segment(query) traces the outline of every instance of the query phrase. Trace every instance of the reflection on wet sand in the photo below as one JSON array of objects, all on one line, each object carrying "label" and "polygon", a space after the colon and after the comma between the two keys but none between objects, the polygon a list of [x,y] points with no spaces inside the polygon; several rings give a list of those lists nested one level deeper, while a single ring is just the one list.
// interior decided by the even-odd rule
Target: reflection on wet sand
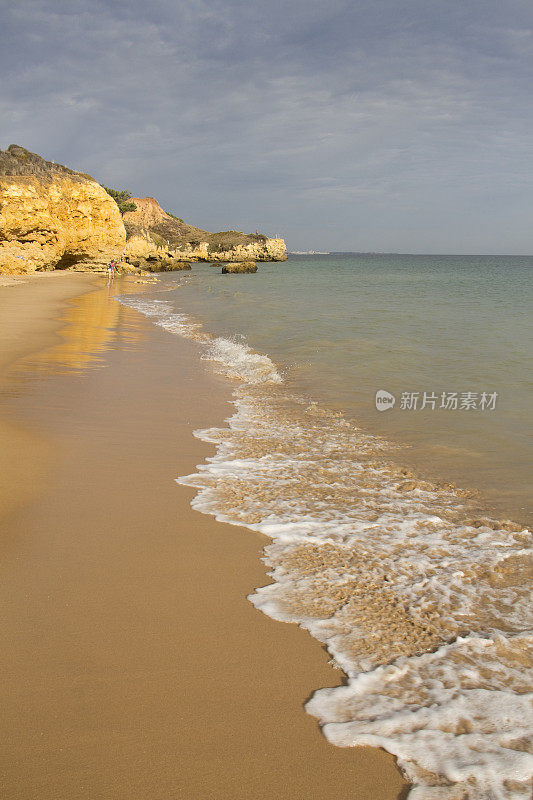
[{"label": "reflection on wet sand", "polygon": [[[119,279],[110,284],[68,300],[59,319],[60,327],[56,333],[59,342],[43,348],[43,331],[35,330],[33,337],[35,351],[15,360],[3,370],[0,392],[0,467],[3,477],[0,487],[0,519],[47,486],[50,465],[48,443],[41,433],[19,419],[20,400],[26,393],[26,388],[30,382],[54,374],[79,373],[85,370],[106,365],[105,353],[111,349],[136,349],[145,335],[147,320],[114,299],[120,294],[138,292],[144,290],[127,279]],[[23,300],[15,295],[3,295],[3,310],[14,305],[20,318],[22,308],[27,318],[32,319],[32,307],[36,318],[43,317],[43,305],[46,301],[41,292],[33,298],[30,287]],[[11,337],[11,343],[26,335],[24,326],[19,333]],[[4,320],[7,331],[14,320],[8,313]],[[40,292],[43,284],[34,284]],[[5,350],[9,353],[9,340]]]},{"label": "reflection on wet sand", "polygon": [[19,360],[12,369],[12,373],[18,377],[22,375],[26,378],[41,375],[43,371],[49,374],[62,374],[82,371],[89,368],[105,366],[103,354],[112,349],[135,349],[140,341],[144,338],[147,323],[144,318],[118,302],[116,298],[119,294],[140,292],[142,289],[126,279],[119,279],[101,289],[85,294],[70,301],[60,320],[62,325],[58,332],[60,342],[37,353],[32,354]]}]

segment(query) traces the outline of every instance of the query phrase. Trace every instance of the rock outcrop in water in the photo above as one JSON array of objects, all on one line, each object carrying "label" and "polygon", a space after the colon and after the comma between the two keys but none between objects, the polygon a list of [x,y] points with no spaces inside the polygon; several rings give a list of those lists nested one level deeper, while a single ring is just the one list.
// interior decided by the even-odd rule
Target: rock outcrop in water
[{"label": "rock outcrop in water", "polygon": [[262,234],[247,234],[237,231],[229,231],[213,233],[189,225],[179,218],[163,210],[154,198],[130,198],[136,206],[136,211],[125,213],[124,218],[128,239],[125,252],[131,262],[139,261],[141,266],[150,267],[150,263],[158,260],[193,261],[239,262],[248,261],[284,261],[287,257],[286,247],[283,239],[271,239]]},{"label": "rock outcrop in water", "polygon": [[91,177],[46,160],[16,145],[12,145],[5,151],[0,151],[0,273],[16,273],[68,268],[91,269],[103,268],[110,259],[120,259],[124,250],[127,235],[116,203],[98,183]]},{"label": "rock outcrop in water", "polygon": [[131,198],[137,208],[122,217],[115,201],[92,177],[46,160],[17,145],[12,145],[5,151],[0,151],[0,273],[18,273],[57,269],[99,270],[112,259],[119,260],[124,256],[131,265],[153,271],[190,269],[190,261],[240,262],[245,261],[286,261],[286,248],[283,239],[271,239],[261,234],[246,234],[236,231],[211,233],[187,224],[162,209],[154,198]]},{"label": "rock outcrop in water", "polygon": [[232,274],[253,273],[257,272],[257,266],[254,262],[250,261],[242,262],[231,263],[223,265],[222,270],[222,274]]}]

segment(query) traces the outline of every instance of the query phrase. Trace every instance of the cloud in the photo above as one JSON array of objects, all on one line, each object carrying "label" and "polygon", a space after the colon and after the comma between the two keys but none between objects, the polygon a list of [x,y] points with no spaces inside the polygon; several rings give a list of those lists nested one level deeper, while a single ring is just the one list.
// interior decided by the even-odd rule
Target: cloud
[{"label": "cloud", "polygon": [[[204,227],[283,230],[292,248],[533,252],[533,235],[521,210],[531,195],[531,181],[524,166],[531,160],[530,132],[533,121],[530,100],[533,13],[519,0],[502,4],[487,0],[451,4],[445,0],[361,0],[357,1],[288,0],[194,0],[115,3],[104,0],[21,0],[6,11],[0,33],[2,146],[14,141],[46,156],[92,174],[104,182],[159,197],[167,208]],[[353,219],[364,221],[354,233]]]}]

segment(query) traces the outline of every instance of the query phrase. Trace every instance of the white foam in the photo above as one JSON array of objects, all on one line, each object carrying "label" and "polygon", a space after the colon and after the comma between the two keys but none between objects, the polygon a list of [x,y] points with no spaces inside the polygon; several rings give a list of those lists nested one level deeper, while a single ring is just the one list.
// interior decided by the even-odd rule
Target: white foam
[{"label": "white foam", "polygon": [[210,345],[203,357],[220,365],[227,376],[238,379],[245,383],[257,384],[266,383],[282,383],[282,378],[271,360],[268,356],[254,352],[243,342],[217,337]]},{"label": "white foam", "polygon": [[[519,580],[507,586],[497,585],[496,577],[509,559],[524,561],[531,553],[523,545],[528,534],[447,521],[445,511],[461,505],[457,495],[424,489],[410,496],[397,490],[397,476],[378,463],[356,461],[354,456],[368,446],[363,435],[334,420],[305,428],[299,419],[291,424],[264,398],[238,391],[235,412],[228,429],[195,432],[204,440],[218,445],[218,451],[197,474],[178,480],[200,489],[192,506],[225,522],[244,524],[271,537],[275,542],[265,550],[274,583],[256,590],[249,600],[271,618],[299,624],[327,646],[336,663],[350,676],[349,686],[318,691],[305,708],[320,720],[327,739],[338,746],[368,745],[382,747],[395,755],[414,788],[409,797],[421,800],[524,800],[533,763],[522,742],[532,733],[531,698],[522,659],[531,639],[521,633],[531,622],[530,595]],[[455,643],[442,645],[436,652],[396,659],[392,665],[382,666],[371,651],[354,660],[351,644],[358,633],[358,623],[336,608],[333,614],[305,616],[294,600],[313,594],[315,578],[286,571],[284,557],[309,544],[344,548],[347,554],[360,553],[365,561],[364,579],[374,586],[384,585],[396,594],[415,621],[436,605],[443,629],[453,632],[474,627],[483,609],[483,635],[457,636]],[[347,570],[327,573],[329,583],[340,588],[356,576]],[[240,487],[241,501],[230,509],[225,501],[225,487]],[[254,441],[267,439],[269,447],[253,457]],[[365,484],[356,512],[349,499]],[[332,489],[332,502],[323,499],[321,480]],[[375,514],[371,520],[363,518],[365,503]]]},{"label": "white foam", "polygon": [[119,298],[121,303],[137,310],[153,319],[154,323],[170,332],[208,345],[201,358],[217,363],[218,370],[228,377],[237,379],[245,383],[255,384],[268,383],[274,384],[283,382],[280,374],[268,356],[254,352],[245,342],[221,337],[213,337],[204,331],[201,324],[185,313],[176,312],[170,302],[163,300],[147,300],[136,297],[125,296]]},{"label": "white foam", "polygon": [[[394,665],[381,667],[371,672],[352,678],[347,686],[317,691],[305,708],[319,719],[328,740],[339,746],[371,745],[384,748],[395,755],[407,776],[420,787],[409,795],[422,800],[461,797],[506,800],[529,797],[527,786],[533,770],[533,756],[512,746],[531,735],[531,697],[505,688],[470,688],[479,677],[474,670],[459,672],[454,665],[472,660],[498,669],[499,661],[494,640],[467,636],[432,653],[397,661]],[[531,637],[523,636],[507,646],[531,646]],[[431,783],[430,773],[448,782],[447,786]],[[338,722],[346,707],[350,708],[350,721]]]},{"label": "white foam", "polygon": [[[169,302],[128,299],[128,303],[168,330],[201,341],[204,359],[241,385],[235,392],[236,412],[226,428],[197,431],[196,436],[215,445],[218,452],[193,474],[177,481],[199,489],[192,506],[223,521],[259,530],[273,540],[264,553],[274,583],[256,590],[249,600],[271,617],[299,624],[326,645],[333,658],[349,677],[347,686],[319,690],[307,704],[307,711],[317,717],[328,740],[339,746],[372,745],[393,753],[413,786],[408,800],[525,800],[529,795],[533,765],[527,742],[533,731],[529,674],[531,659],[531,609],[526,577],[529,533],[468,521],[473,512],[458,494],[423,483],[406,491],[400,470],[382,460],[387,444],[350,426],[345,420],[285,395],[279,371],[267,356],[253,352],[243,341],[209,337],[189,316],[176,313]],[[402,639],[410,624],[414,630],[412,645]]]}]

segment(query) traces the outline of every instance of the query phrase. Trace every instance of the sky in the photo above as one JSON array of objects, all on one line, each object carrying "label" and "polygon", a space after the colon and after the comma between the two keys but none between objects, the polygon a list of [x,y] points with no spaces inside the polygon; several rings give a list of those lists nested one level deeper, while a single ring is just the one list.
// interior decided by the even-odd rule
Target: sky
[{"label": "sky", "polygon": [[488,253],[533,254],[533,5],[530,0],[147,0],[0,0],[0,149],[14,142],[49,159],[88,173],[106,185],[131,191],[134,196],[155,196],[164,208],[200,227],[212,230],[236,229],[284,236],[290,250],[334,250],[424,253]]}]

